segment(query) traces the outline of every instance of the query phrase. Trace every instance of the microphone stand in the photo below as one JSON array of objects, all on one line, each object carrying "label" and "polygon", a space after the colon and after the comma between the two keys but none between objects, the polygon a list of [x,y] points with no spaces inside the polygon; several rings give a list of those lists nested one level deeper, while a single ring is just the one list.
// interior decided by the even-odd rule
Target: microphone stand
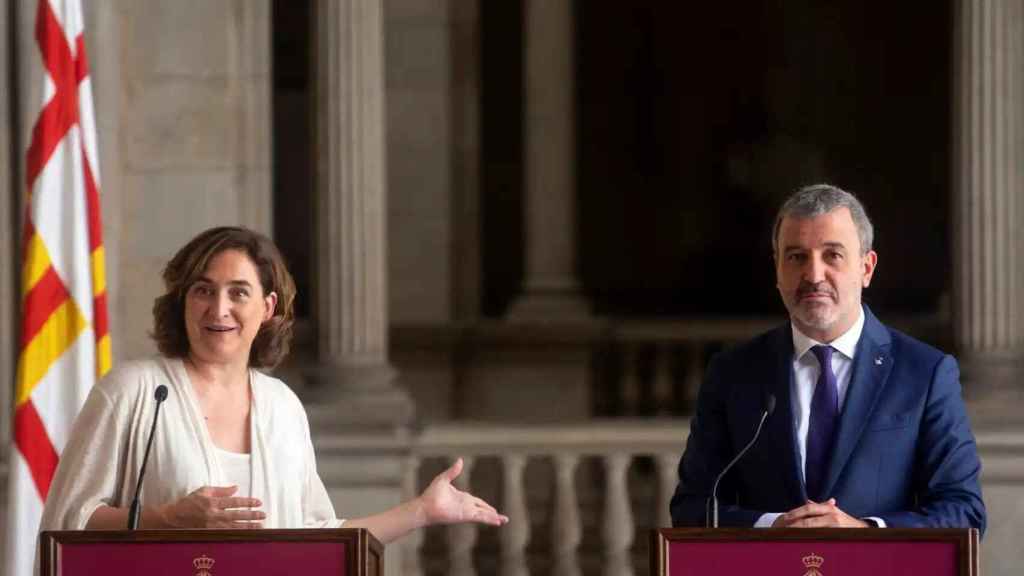
[{"label": "microphone stand", "polygon": [[774,411],[776,400],[774,395],[771,394],[766,397],[764,410],[761,417],[754,435],[747,445],[727,464],[716,478],[713,487],[710,503],[711,506],[710,519],[706,518],[706,524],[713,528],[719,528],[717,490],[720,482],[725,475],[745,454],[756,442],[762,430],[764,424],[768,416]]},{"label": "microphone stand", "polygon": [[155,392],[156,407],[152,424],[142,464],[138,478],[135,493],[129,509],[127,529],[132,530],[137,529],[140,513],[140,494],[143,481],[154,436],[161,405],[163,401],[167,398],[168,391],[166,385],[159,385]]}]

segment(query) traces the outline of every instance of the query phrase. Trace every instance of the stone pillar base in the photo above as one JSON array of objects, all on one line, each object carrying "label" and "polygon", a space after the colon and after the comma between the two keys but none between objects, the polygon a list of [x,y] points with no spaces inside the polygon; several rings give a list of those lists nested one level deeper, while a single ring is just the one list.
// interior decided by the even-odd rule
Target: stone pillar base
[{"label": "stone pillar base", "polygon": [[585,320],[591,318],[592,314],[590,302],[578,291],[530,291],[516,298],[511,305],[506,315],[506,319],[510,321],[528,321],[532,322],[552,320],[559,321]]},{"label": "stone pillar base", "polygon": [[[312,424],[318,471],[339,518],[352,519],[376,514],[396,506],[411,495],[404,492],[405,464],[409,458],[410,438],[407,430],[361,430],[357,432],[338,431],[332,422],[325,419],[319,424]],[[385,547],[385,576],[403,576],[401,555],[403,544],[401,540]],[[334,407],[327,407],[327,414]]]},{"label": "stone pillar base", "polygon": [[979,424],[1018,423],[1024,424],[1024,414],[1019,408],[1024,400],[1024,391],[1019,384],[1024,373],[1024,359],[1019,354],[1003,353],[981,354],[963,354],[961,361],[961,381],[972,419]]},{"label": "stone pillar base", "polygon": [[398,374],[389,364],[378,365],[322,366],[313,368],[308,375],[310,385],[304,389],[302,395],[312,427],[332,429],[401,428],[411,424],[415,415],[415,405],[408,391],[394,383]]}]

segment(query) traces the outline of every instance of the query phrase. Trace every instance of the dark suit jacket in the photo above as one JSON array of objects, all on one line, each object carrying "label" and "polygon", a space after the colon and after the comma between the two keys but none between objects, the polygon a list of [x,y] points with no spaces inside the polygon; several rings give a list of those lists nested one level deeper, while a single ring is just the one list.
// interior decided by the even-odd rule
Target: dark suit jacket
[{"label": "dark suit jacket", "polygon": [[[881,324],[865,305],[865,325],[855,353],[850,383],[840,419],[824,493],[835,498],[839,507],[854,517],[880,516],[890,527],[976,527],[984,532],[986,514],[979,483],[980,463],[961,395],[958,365],[952,357]],[[716,475],[752,437],[763,410],[763,398],[770,393],[776,395],[776,406],[755,446],[724,478],[719,486],[720,526],[752,526],[764,512],[785,512],[806,503],[807,497],[800,472],[791,403],[793,341],[788,323],[745,344],[717,355],[710,363],[699,396],[688,442],[679,465],[679,483],[670,506],[674,526],[704,526],[706,504]]]}]

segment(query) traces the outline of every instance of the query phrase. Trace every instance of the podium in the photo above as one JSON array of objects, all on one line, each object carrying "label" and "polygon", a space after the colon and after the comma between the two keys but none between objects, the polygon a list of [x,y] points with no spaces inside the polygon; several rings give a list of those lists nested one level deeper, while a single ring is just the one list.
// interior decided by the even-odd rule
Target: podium
[{"label": "podium", "polygon": [[734,575],[781,576],[839,576],[846,575],[901,576],[911,574],[935,576],[977,576],[979,572],[979,535],[977,529],[853,529],[719,529],[681,528],[653,530],[651,536],[651,576],[730,576]]},{"label": "podium", "polygon": [[111,530],[45,531],[40,534],[41,576],[76,576],[100,574],[110,576],[142,574],[146,576],[244,576],[306,574],[338,576],[380,576],[383,572],[383,547],[366,529],[335,529],[176,530],[115,531]]}]

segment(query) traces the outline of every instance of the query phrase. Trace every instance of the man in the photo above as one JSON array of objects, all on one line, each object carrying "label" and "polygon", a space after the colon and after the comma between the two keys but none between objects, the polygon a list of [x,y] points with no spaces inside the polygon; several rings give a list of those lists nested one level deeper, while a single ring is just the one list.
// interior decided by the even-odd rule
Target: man
[{"label": "man", "polygon": [[714,479],[751,439],[771,394],[777,401],[757,443],[721,481],[719,522],[721,526],[790,527],[978,527],[983,533],[987,517],[979,486],[980,463],[961,395],[957,362],[950,356],[881,324],[861,301],[861,291],[870,284],[879,256],[872,250],[873,228],[859,200],[834,186],[818,185],[799,190],[783,204],[775,221],[773,242],[777,285],[791,322],[711,359],[700,394],[687,445],[679,465],[679,483],[670,507],[675,526],[703,526]]}]

